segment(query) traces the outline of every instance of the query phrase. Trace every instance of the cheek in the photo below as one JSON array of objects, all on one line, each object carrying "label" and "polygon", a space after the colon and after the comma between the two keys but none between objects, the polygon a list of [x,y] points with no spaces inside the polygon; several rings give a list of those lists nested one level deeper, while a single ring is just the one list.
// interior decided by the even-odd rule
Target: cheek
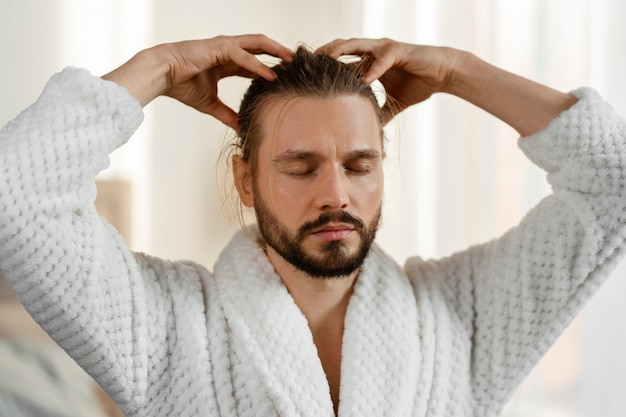
[{"label": "cheek", "polygon": [[300,181],[296,181],[278,176],[279,177],[273,177],[266,181],[265,184],[260,185],[261,196],[267,205],[269,205],[275,213],[283,218],[288,218],[292,215],[296,215],[302,207],[308,203],[307,197],[313,193],[307,191],[306,186]]},{"label": "cheek", "polygon": [[384,184],[384,177],[382,171],[375,175],[357,178],[354,182],[355,186],[355,198],[367,199],[373,203],[379,204],[382,199]]},{"label": "cheek", "polygon": [[279,178],[272,182],[275,200],[280,202],[291,211],[297,211],[299,207],[306,205],[310,196],[314,193],[309,189],[306,182],[294,180],[287,178]]},{"label": "cheek", "polygon": [[356,193],[351,199],[356,212],[362,219],[367,224],[379,213],[382,203],[383,196],[384,182],[382,175],[378,178],[372,178],[371,180],[363,181],[359,187],[355,187]]}]

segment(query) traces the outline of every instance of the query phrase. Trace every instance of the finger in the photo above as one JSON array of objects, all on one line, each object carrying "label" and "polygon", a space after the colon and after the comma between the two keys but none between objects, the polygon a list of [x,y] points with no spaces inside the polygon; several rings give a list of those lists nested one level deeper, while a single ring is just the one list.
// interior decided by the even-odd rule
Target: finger
[{"label": "finger", "polygon": [[250,78],[255,78],[256,74],[243,68],[238,68],[232,75],[241,77]]},{"label": "finger", "polygon": [[362,78],[364,83],[370,84],[377,79],[381,78],[384,74],[396,64],[396,60],[394,55],[390,53],[386,53],[379,57],[374,57],[374,59],[369,66],[368,70],[364,73]]},{"label": "finger", "polygon": [[287,62],[291,62],[293,58],[294,52],[290,49],[284,46],[278,42],[264,35],[243,35],[236,38],[239,46],[245,50],[253,54],[265,54],[273,56]]},{"label": "finger", "polygon": [[337,59],[342,56],[349,55],[368,55],[372,58],[367,70],[363,75],[362,79],[366,83],[370,84],[377,79],[384,75],[386,71],[393,67],[397,62],[395,48],[391,48],[391,41],[387,39],[373,39],[353,38],[348,40],[339,39],[331,42],[321,47],[325,53]]},{"label": "finger", "polygon": [[233,63],[229,63],[231,64],[221,66],[219,69],[214,69],[217,79],[222,79],[228,77],[234,76],[238,76],[248,78],[254,78],[258,75],[253,72],[239,66]]},{"label": "finger", "polygon": [[229,107],[224,104],[221,100],[217,99],[208,105],[202,108],[197,109],[212,116],[219,120],[226,125],[238,132],[239,127],[238,124],[238,116],[236,112]]},{"label": "finger", "polygon": [[269,81],[272,81],[276,79],[276,75],[268,66],[263,63],[253,54],[238,47],[230,50],[229,55],[226,59],[241,68],[236,70],[243,74],[247,73],[252,76],[260,76]]},{"label": "finger", "polygon": [[[346,41],[343,39],[336,39],[323,45],[319,47],[315,50],[316,53],[320,53],[324,54],[331,55],[331,51],[339,44]],[[339,56],[335,57],[336,58]]]},{"label": "finger", "polygon": [[333,57],[338,58],[343,55],[353,55],[372,54],[377,46],[380,42],[380,40],[376,40],[360,38],[353,38],[348,40],[338,39],[327,44],[320,48],[324,50],[324,52]]}]

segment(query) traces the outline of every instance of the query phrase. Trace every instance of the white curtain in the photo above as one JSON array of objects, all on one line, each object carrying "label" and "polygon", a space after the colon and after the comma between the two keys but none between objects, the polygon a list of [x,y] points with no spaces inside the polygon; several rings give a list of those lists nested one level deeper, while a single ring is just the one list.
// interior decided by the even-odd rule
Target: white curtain
[{"label": "white curtain", "polygon": [[[543,173],[529,163],[517,148],[515,131],[455,98],[441,96],[411,110],[389,132],[391,148],[397,143],[396,156],[400,169],[388,173],[388,205],[398,214],[385,220],[382,236],[385,245],[400,259],[411,253],[439,257],[497,236],[517,223],[525,212],[549,192]],[[445,45],[468,50],[498,66],[564,91],[584,85],[595,87],[622,114],[626,115],[626,81],[622,79],[626,65],[623,49],[626,34],[622,20],[626,13],[626,2],[618,0],[533,0],[521,1],[499,0],[364,0],[364,35],[374,37],[385,36],[411,42]],[[626,384],[626,332],[619,318],[626,316],[626,305],[620,300],[626,292],[626,264],[623,264],[526,380],[507,407],[504,417],[617,417],[626,415],[626,404],[622,392]],[[418,236],[404,240],[397,238],[405,235]]]}]

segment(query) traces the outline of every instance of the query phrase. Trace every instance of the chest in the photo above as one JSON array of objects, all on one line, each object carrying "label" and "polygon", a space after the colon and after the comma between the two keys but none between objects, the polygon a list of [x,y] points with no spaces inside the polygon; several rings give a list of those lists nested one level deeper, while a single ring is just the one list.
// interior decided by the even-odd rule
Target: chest
[{"label": "chest", "polygon": [[339,392],[341,377],[342,344],[343,332],[343,321],[341,325],[337,325],[334,329],[327,329],[324,331],[313,332],[313,336],[314,342],[317,348],[319,358],[327,380],[331,397],[336,415],[337,415],[339,399]]}]

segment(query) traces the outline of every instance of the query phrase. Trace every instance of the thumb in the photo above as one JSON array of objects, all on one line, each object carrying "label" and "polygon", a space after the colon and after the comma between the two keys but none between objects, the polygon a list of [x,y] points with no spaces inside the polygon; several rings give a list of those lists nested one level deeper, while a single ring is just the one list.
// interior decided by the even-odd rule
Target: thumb
[{"label": "thumb", "polygon": [[204,107],[197,109],[214,117],[237,132],[239,128],[238,123],[238,114],[234,110],[227,106],[220,100],[216,98],[216,100]]}]

